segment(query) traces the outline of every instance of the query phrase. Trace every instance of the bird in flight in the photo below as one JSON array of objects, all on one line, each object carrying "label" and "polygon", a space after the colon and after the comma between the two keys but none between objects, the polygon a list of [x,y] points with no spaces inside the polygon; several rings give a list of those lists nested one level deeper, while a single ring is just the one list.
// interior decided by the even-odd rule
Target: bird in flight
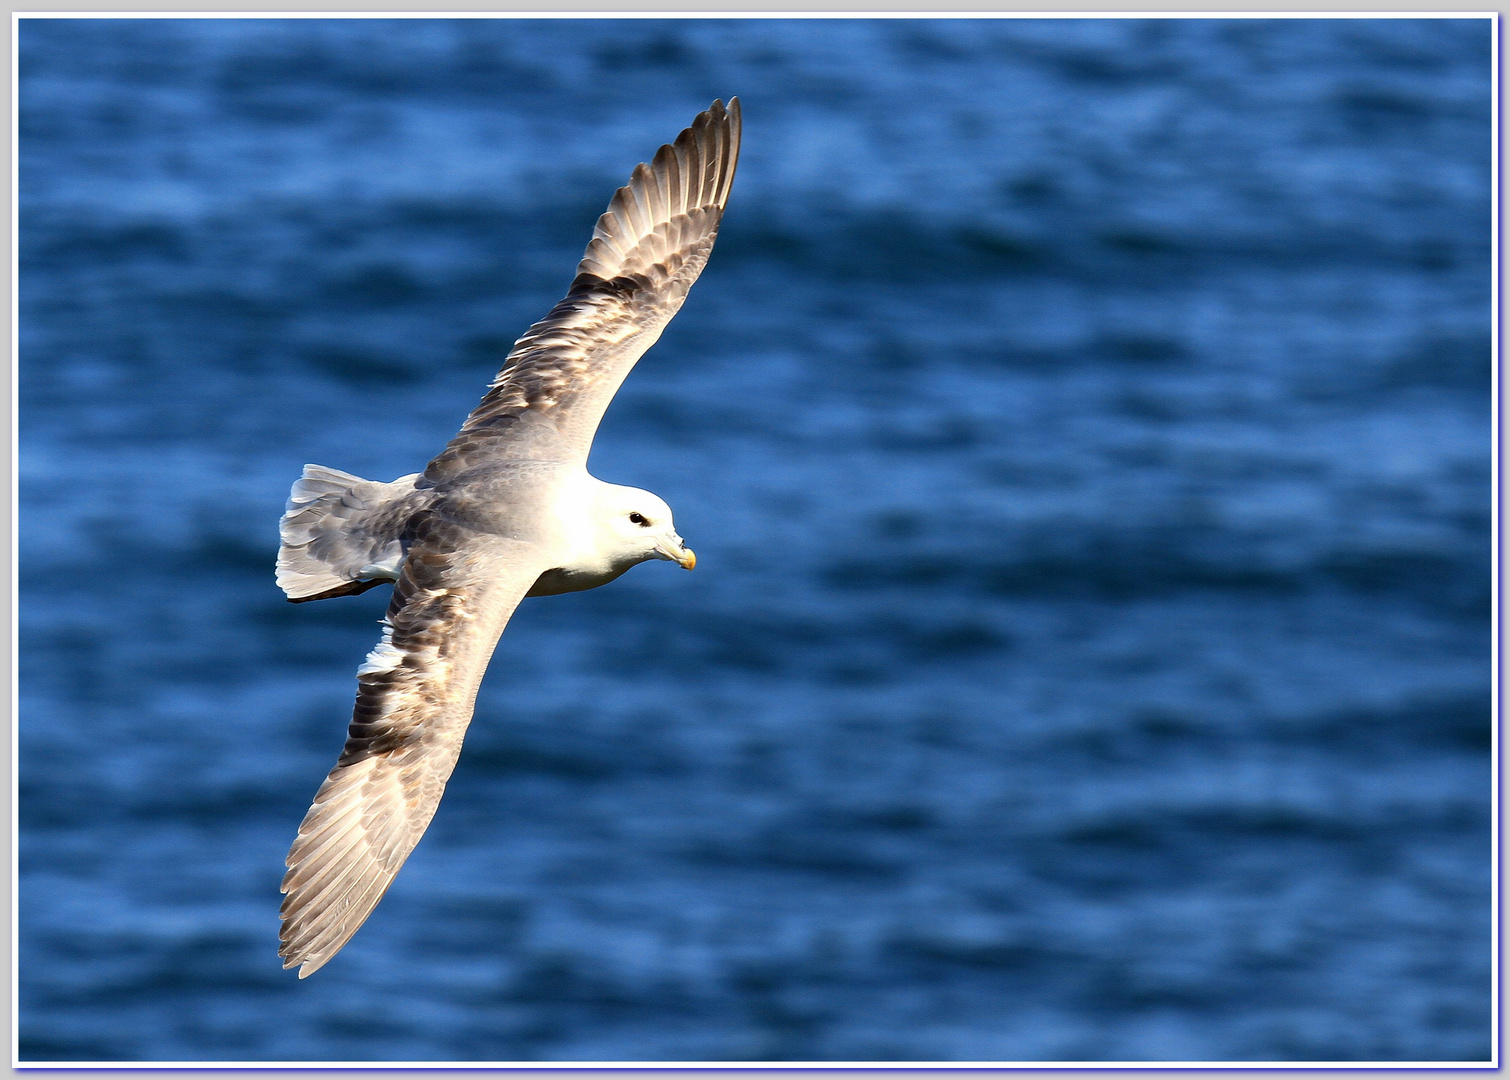
[{"label": "bird in flight", "polygon": [[317,792],[285,862],[280,957],[303,978],[325,965],[366,921],[431,821],[460,751],[482,676],[506,624],[522,598],[590,589],[605,584],[640,562],[662,558],[692,570],[696,558],[675,530],[669,506],[650,492],[601,482],[585,470],[595,430],[620,384],[679,309],[714,245],[739,154],[741,122],[737,97],[716,102],[617,191],[598,223],[566,297],[517,341],[481,402],[443,451],[422,471],[385,484],[310,464],[294,485],[281,523],[277,582],[293,603],[350,595],[393,581],[381,639],[358,670],[355,708],[344,750]]}]

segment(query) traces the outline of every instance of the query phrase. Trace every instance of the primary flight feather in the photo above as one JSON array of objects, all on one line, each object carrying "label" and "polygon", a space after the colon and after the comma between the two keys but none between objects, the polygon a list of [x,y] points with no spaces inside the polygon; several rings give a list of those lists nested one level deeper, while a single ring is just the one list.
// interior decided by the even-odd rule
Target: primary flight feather
[{"label": "primary flight feather", "polygon": [[354,714],[343,753],[315,796],[286,860],[280,956],[304,978],[332,959],[370,914],[431,821],[458,756],[484,671],[509,618],[522,598],[595,588],[648,559],[668,559],[690,570],[696,559],[676,532],[668,506],[649,492],[604,483],[588,475],[585,465],[598,424],[621,382],[679,309],[711,252],[734,175],[740,140],[740,103],[732,97],[727,108],[718,100],[648,164],[640,164],[601,216],[566,297],[516,343],[481,403],[426,470],[385,484],[310,464],[294,485],[283,520],[276,579],[293,603],[350,595],[394,581],[381,639],[359,670]]}]

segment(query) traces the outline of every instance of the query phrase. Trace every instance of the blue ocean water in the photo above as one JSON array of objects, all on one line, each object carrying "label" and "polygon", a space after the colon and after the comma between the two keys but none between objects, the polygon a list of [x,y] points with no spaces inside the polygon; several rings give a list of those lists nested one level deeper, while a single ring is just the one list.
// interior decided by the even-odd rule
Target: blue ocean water
[{"label": "blue ocean water", "polygon": [[[23,1060],[1446,1060],[1490,1054],[1490,24],[1485,20],[25,20],[21,24],[22,391],[21,1056]],[[357,665],[375,640],[386,593],[290,607],[272,583],[278,514],[304,461],[386,480],[421,467],[457,428],[516,336],[558,298],[612,189],[715,96],[744,101],[744,157],[718,248],[683,312],[626,383],[595,444],[595,474],[662,494],[701,561],[695,574],[652,563],[595,592],[525,602],[495,655],[463,757],[435,823],[373,918],[329,967],[301,983],[276,960],[277,886],[292,833],[343,741]]]}]

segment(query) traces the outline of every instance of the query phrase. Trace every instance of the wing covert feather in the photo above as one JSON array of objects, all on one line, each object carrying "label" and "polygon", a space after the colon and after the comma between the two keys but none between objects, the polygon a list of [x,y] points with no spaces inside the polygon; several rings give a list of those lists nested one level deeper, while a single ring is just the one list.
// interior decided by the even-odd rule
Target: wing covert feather
[{"label": "wing covert feather", "polygon": [[445,450],[429,464],[425,479],[436,484],[489,460],[520,458],[585,461],[603,413],[631,368],[661,334],[706,264],[726,205],[739,154],[741,114],[737,97],[726,107],[717,100],[670,144],[662,146],[648,166],[641,162],[598,220],[568,295],[517,341],[486,395]]},{"label": "wing covert feather", "polygon": [[417,515],[407,556],[385,620],[383,637],[358,672],[358,691],[348,738],[338,762],[318,791],[287,857],[280,950],[285,967],[299,966],[302,979],[325,964],[352,936],[375,907],[431,821],[457,759],[483,673],[506,622],[545,565],[528,545],[473,533],[427,511]]}]

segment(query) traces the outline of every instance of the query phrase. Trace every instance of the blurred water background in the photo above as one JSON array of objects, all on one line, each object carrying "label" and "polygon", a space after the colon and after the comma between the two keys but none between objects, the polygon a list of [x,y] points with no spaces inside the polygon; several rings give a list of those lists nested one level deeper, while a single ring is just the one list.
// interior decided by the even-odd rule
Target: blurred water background
[{"label": "blurred water background", "polygon": [[[22,21],[22,1058],[34,1060],[1425,1060],[1486,1058],[1489,1049],[1490,573],[1489,23],[1484,20],[992,21],[30,20]],[[594,473],[665,496],[701,562],[693,575],[653,563],[598,591],[525,603],[495,656],[464,755],[434,825],[374,917],[335,962],[302,984],[275,957],[280,864],[310,797],[342,745],[355,679],[389,591],[295,608],[273,586],[277,516],[305,461],[385,480],[423,467],[475,403],[513,339],[560,296],[610,192],[713,97],[745,102],[745,155],[712,264],[667,335],[628,380],[599,435]]]}]

